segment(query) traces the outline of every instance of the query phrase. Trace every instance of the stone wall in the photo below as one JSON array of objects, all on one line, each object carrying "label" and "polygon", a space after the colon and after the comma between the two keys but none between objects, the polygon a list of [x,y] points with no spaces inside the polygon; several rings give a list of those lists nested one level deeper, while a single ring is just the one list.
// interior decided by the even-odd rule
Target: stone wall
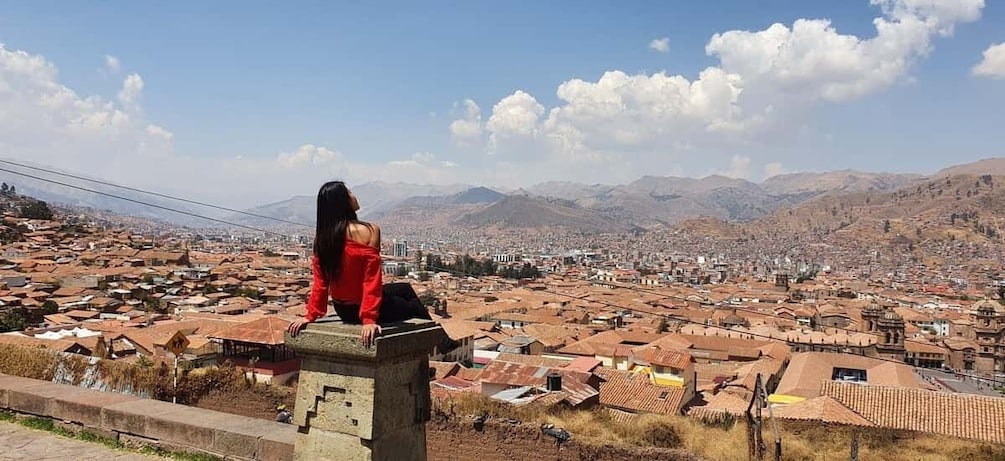
[{"label": "stone wall", "polygon": [[50,418],[71,430],[83,430],[130,445],[158,447],[170,451],[205,453],[238,460],[260,460],[279,461],[292,459],[296,428],[290,425],[118,394],[94,391],[71,386],[0,374],[0,408],[19,414]]}]

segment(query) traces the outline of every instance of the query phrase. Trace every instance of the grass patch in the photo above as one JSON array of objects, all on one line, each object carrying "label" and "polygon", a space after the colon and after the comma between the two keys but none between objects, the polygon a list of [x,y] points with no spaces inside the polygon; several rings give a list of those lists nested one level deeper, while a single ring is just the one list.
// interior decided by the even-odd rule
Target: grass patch
[{"label": "grass patch", "polygon": [[139,453],[147,455],[169,458],[181,461],[223,461],[223,458],[212,455],[201,453],[175,452],[171,452],[155,447],[144,447],[138,450]]},{"label": "grass patch", "polygon": [[56,427],[54,422],[50,418],[32,417],[27,417],[18,421],[22,426],[33,429],[50,432],[56,432]]},{"label": "grass patch", "polygon": [[75,438],[88,443],[98,443],[112,449],[123,449],[126,447],[117,440],[104,437],[84,430],[76,434]]}]

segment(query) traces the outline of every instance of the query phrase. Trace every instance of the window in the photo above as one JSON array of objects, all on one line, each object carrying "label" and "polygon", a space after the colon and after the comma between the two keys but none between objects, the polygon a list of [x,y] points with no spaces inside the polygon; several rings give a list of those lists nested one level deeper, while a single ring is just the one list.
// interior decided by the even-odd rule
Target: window
[{"label": "window", "polygon": [[658,398],[661,400],[666,400],[668,396],[668,392],[666,391],[662,391],[664,392],[661,392]]},{"label": "window", "polygon": [[834,368],[832,374],[832,380],[840,381],[863,382],[867,382],[867,375],[866,370],[841,368]]}]

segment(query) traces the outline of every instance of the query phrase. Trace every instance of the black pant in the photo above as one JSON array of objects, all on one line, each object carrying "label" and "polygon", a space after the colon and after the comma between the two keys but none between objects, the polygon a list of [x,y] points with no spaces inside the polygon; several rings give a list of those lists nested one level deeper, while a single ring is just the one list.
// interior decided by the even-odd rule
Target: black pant
[{"label": "black pant", "polygon": [[[378,310],[378,324],[384,324],[398,322],[412,318],[431,319],[427,310],[409,283],[392,283],[383,285],[382,290],[382,301]],[[344,323],[357,324],[361,323],[359,316],[359,306],[354,304],[340,304],[336,302],[333,306],[334,310]]]}]

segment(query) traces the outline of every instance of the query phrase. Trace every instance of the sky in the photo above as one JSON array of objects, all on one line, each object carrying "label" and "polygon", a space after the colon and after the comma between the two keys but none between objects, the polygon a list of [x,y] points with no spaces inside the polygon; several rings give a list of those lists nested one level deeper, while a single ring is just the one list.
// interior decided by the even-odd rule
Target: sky
[{"label": "sky", "polygon": [[474,184],[513,189],[547,181],[619,184],[647,175],[701,177],[716,173],[758,182],[776,174],[840,169],[924,173],[983,158],[1004,156],[1000,127],[1005,126],[1005,16],[1004,2],[932,0],[591,2],[554,1],[468,2],[269,2],[265,1],[75,2],[0,0],[0,158],[30,161],[126,184],[234,206],[250,206],[314,192],[326,180],[403,182],[421,184]]}]

